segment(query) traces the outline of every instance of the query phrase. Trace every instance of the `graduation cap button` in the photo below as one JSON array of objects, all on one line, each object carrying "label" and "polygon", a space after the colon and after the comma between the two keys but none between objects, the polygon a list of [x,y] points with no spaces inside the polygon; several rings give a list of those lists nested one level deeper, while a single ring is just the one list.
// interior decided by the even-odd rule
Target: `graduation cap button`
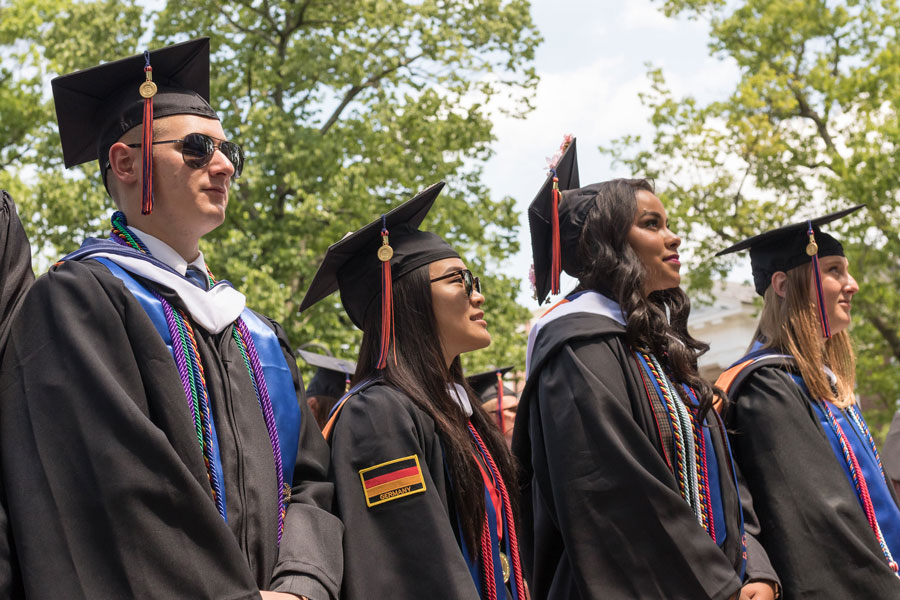
[{"label": "graduation cap button", "polygon": [[383,236],[383,245],[378,249],[377,254],[378,257],[381,262],[388,262],[392,258],[394,253],[393,248],[389,245],[387,236]]},{"label": "graduation cap button", "polygon": [[810,231],[809,236],[809,242],[806,248],[806,254],[809,256],[815,256],[818,252],[818,244],[816,243],[814,235],[812,231]]},{"label": "graduation cap button", "polygon": [[139,90],[141,97],[145,98],[151,98],[156,95],[158,89],[155,83],[151,80],[147,80],[140,85]]}]

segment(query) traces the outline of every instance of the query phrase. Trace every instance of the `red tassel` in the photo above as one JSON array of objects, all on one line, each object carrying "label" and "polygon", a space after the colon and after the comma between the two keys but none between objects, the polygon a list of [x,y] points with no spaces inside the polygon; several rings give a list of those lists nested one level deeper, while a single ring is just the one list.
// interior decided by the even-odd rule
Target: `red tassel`
[{"label": "red tassel", "polygon": [[551,284],[551,294],[560,294],[561,257],[561,249],[558,208],[560,197],[560,192],[558,186],[558,179],[555,169],[553,172],[552,205],[551,218],[552,240]]},{"label": "red tassel", "polygon": [[[376,368],[381,370],[386,366],[388,355],[394,339],[393,322],[392,280],[390,260],[393,255],[393,251],[389,244],[388,235],[384,216],[382,216],[383,221],[382,238],[382,245],[378,252],[378,256],[382,263],[382,300],[380,352]],[[393,351],[395,364],[397,363],[395,347]]]},{"label": "red tassel", "polygon": [[152,68],[150,64],[150,58],[149,51],[145,51],[145,82],[139,87],[139,93],[144,99],[142,133],[142,196],[141,211],[142,215],[148,215],[152,212],[153,202],[152,172],[153,168],[153,97],[157,91],[157,87],[152,81]]},{"label": "red tassel", "polygon": [[497,401],[498,399],[497,414],[498,423],[501,433],[505,434],[505,421],[503,417],[503,398],[504,398],[502,374],[497,371],[498,392]]},{"label": "red tassel", "polygon": [[152,186],[152,171],[153,165],[152,148],[153,106],[153,102],[152,98],[146,98],[144,102],[143,125],[142,150],[142,167],[143,171],[142,186],[142,198],[141,213],[146,216],[152,212],[153,199]]}]

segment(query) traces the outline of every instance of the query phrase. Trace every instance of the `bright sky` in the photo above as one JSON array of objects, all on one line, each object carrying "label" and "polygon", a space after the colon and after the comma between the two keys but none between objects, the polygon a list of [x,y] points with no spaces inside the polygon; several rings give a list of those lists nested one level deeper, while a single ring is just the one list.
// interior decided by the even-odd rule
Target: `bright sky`
[{"label": "bright sky", "polygon": [[[660,67],[676,96],[691,94],[702,101],[720,97],[737,81],[737,67],[708,55],[708,27],[704,22],[668,19],[658,9],[661,1],[639,0],[532,0],[532,15],[545,40],[536,53],[536,66],[541,79],[535,100],[535,109],[525,120],[503,119],[495,121],[495,155],[485,167],[485,182],[496,196],[509,195],[515,198],[520,214],[520,240],[522,251],[503,271],[526,280],[520,302],[531,308],[537,307],[526,279],[532,262],[526,210],[546,176],[546,158],[554,153],[566,132],[577,136],[581,184],[637,175],[612,168],[609,160],[596,149],[625,134],[649,134],[648,113],[640,104],[637,93],[649,89],[645,63]],[[563,281],[563,291],[572,286]]]}]

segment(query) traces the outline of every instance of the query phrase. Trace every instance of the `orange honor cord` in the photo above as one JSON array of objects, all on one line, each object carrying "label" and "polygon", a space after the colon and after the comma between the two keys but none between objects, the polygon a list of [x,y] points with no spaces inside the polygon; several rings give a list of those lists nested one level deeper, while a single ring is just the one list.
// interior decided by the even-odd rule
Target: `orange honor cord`
[{"label": "orange honor cord", "polygon": [[141,213],[146,216],[152,212],[153,200],[152,180],[153,160],[152,152],[153,136],[153,97],[157,92],[157,86],[152,80],[152,68],[150,64],[150,51],[144,51],[145,61],[145,80],[139,88],[139,93],[144,99],[142,134],[142,194]]},{"label": "orange honor cord", "polygon": [[[393,250],[389,243],[388,231],[386,227],[386,218],[382,214],[382,245],[378,250],[377,255],[382,264],[382,298],[381,331],[380,350],[376,368],[381,370],[386,366],[393,336],[393,313],[392,290],[392,278],[390,261],[393,256]],[[394,360],[396,365],[396,352],[394,348]]]}]

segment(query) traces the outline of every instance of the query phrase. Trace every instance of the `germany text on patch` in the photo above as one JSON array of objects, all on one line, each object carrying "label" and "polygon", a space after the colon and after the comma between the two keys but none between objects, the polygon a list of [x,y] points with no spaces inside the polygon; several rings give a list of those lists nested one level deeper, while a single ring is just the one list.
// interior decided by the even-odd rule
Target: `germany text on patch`
[{"label": "germany text on patch", "polygon": [[370,507],[413,494],[426,491],[425,484],[417,454],[373,466],[359,471],[367,506]]}]

